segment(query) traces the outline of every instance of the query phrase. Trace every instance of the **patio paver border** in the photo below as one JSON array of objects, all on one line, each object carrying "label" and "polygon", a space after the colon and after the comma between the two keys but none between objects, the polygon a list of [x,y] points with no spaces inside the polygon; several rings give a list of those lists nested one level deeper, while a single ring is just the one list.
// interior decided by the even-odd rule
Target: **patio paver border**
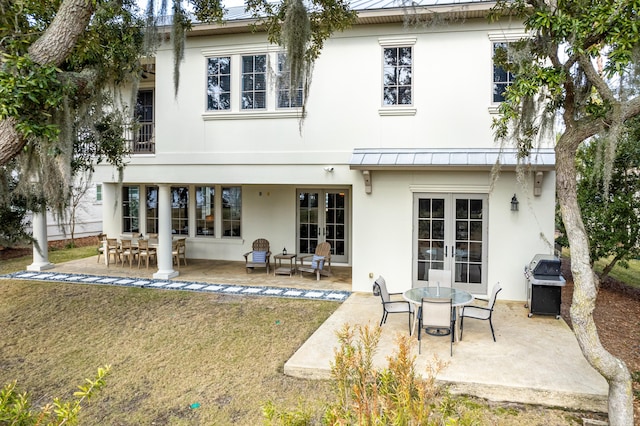
[{"label": "patio paver border", "polygon": [[252,285],[248,286],[224,284],[217,284],[193,281],[178,281],[137,278],[127,278],[99,275],[68,273],[20,271],[0,276],[0,278],[9,279],[31,280],[53,282],[60,282],[80,284],[106,285],[166,290],[175,290],[223,294],[232,294],[242,296],[256,296],[273,297],[343,302],[352,294],[348,291],[338,290],[306,289]]}]

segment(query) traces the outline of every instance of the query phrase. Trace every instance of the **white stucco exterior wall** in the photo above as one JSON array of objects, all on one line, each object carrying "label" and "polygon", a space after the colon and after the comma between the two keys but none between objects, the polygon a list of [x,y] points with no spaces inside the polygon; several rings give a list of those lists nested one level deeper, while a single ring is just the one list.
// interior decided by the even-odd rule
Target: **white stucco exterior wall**
[{"label": "white stucco exterior wall", "polygon": [[[555,174],[546,170],[541,196],[534,196],[531,185],[520,187],[513,170],[504,170],[492,188],[490,181],[490,165],[470,171],[462,168],[434,170],[428,166],[409,169],[372,170],[373,192],[366,195],[361,171],[351,169],[349,162],[355,148],[419,148],[442,149],[497,148],[490,126],[496,106],[491,103],[492,77],[492,40],[520,31],[515,23],[489,23],[484,19],[465,19],[437,27],[406,28],[402,23],[379,25],[358,25],[329,39],[315,66],[305,122],[301,129],[294,111],[277,109],[271,86],[267,94],[267,108],[263,111],[240,111],[240,59],[241,55],[268,54],[272,65],[279,48],[268,44],[262,33],[226,34],[188,37],[177,97],[173,88],[173,53],[169,44],[162,46],[155,57],[155,154],[133,156],[124,173],[124,185],[139,185],[143,203],[145,185],[189,186],[191,195],[197,185],[240,186],[242,190],[242,238],[231,238],[188,235],[187,244],[189,257],[241,261],[256,237],[270,240],[274,254],[286,247],[289,252],[296,251],[298,189],[340,189],[348,193],[347,264],[353,267],[353,291],[371,291],[372,280],[382,274],[393,292],[411,288],[413,269],[413,201],[415,192],[487,194],[486,211],[488,222],[486,289],[499,280],[504,288],[500,298],[524,300],[526,295],[523,268],[536,253],[552,253],[554,226]],[[405,107],[382,107],[382,48],[395,45],[413,46],[413,104]],[[206,111],[207,57],[230,56],[232,65],[231,111]],[[94,176],[103,186],[104,233],[118,235],[122,230],[122,212],[116,172],[108,166],[99,166]],[[510,212],[510,200],[515,192],[520,202],[520,211]],[[190,203],[191,220],[195,219],[193,198]],[[144,212],[142,207],[140,221],[144,228]],[[333,172],[323,170],[331,165]]]}]

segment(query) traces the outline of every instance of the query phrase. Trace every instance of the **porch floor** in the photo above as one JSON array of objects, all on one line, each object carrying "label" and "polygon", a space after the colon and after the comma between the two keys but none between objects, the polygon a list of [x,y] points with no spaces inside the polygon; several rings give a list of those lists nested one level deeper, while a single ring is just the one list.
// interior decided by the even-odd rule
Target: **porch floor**
[{"label": "porch floor", "polygon": [[[437,375],[438,380],[449,384],[451,392],[474,395],[492,400],[545,405],[602,412],[607,412],[608,384],[585,360],[571,330],[562,319],[556,320],[554,316],[535,315],[531,318],[527,317],[528,310],[522,302],[498,301],[493,320],[497,342],[493,342],[487,321],[467,320],[464,325],[463,341],[453,344],[453,357],[449,356],[449,338],[422,334],[422,353],[418,354],[417,334],[413,336],[417,372],[426,374],[427,366],[435,356],[448,364]],[[352,293],[327,320],[298,350],[284,365],[285,374],[302,378],[325,379],[330,377],[330,366],[337,343],[336,331],[346,323],[352,325],[379,324],[382,311],[379,298],[367,293]],[[351,291],[351,267],[333,266],[333,277],[323,277],[319,282],[310,274],[292,276],[267,274],[263,268],[247,274],[243,262],[188,259],[189,265],[178,268],[180,275],[173,280],[218,284],[346,291]],[[86,274],[114,277],[151,279],[157,267],[141,268],[116,265],[107,266],[94,257],[58,264],[46,272]],[[382,334],[375,360],[376,367],[387,366],[386,358],[396,351],[395,336],[408,333],[407,314],[391,314],[382,329]]]}]

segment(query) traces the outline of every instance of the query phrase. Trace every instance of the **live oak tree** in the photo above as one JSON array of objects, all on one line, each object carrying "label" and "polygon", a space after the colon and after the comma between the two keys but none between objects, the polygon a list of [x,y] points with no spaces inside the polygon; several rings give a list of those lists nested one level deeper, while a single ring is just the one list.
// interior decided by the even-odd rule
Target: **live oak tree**
[{"label": "live oak tree", "polygon": [[[73,175],[76,171],[90,170],[94,161],[105,159],[120,167],[125,150],[122,137],[111,132],[106,127],[119,127],[121,132],[124,121],[115,108],[115,87],[132,81],[130,76],[138,72],[143,39],[142,22],[133,14],[136,6],[133,0],[108,0],[98,2],[94,0],[67,0],[61,1],[25,0],[0,3],[0,203],[7,204],[10,200],[9,191],[23,193],[30,200],[40,200],[29,208],[36,211],[43,202],[61,213],[67,202]],[[11,189],[8,183],[18,177],[18,185]]]},{"label": "live oak tree", "polygon": [[[500,107],[500,118],[494,121],[496,137],[506,143],[511,142],[517,145],[520,155],[525,156],[535,149],[541,138],[555,137],[557,197],[571,252],[571,266],[574,282],[574,292],[570,310],[574,333],[586,359],[609,383],[608,408],[609,421],[612,426],[633,424],[633,398],[630,374],[624,362],[605,350],[599,338],[593,315],[598,289],[598,279],[592,268],[588,236],[584,225],[577,194],[576,156],[581,145],[597,135],[608,143],[606,162],[613,162],[617,142],[625,123],[640,113],[640,100],[637,73],[640,62],[640,25],[638,19],[639,1],[587,0],[562,1],[550,0],[498,0],[494,10],[496,17],[512,16],[522,19],[531,36],[517,43],[497,57],[502,64],[516,75],[515,83],[506,90],[506,100]],[[561,124],[557,135],[550,130],[558,117]]]}]

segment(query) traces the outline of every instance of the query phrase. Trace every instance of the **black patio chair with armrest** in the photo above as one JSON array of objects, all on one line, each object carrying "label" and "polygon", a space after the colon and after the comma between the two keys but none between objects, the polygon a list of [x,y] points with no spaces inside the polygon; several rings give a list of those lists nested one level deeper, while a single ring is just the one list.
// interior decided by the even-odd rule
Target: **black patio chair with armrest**
[{"label": "black patio chair with armrest", "polygon": [[389,293],[387,288],[385,279],[380,275],[373,284],[373,294],[381,297],[383,312],[380,324],[381,327],[385,323],[389,313],[408,313],[409,319],[409,331],[411,336],[411,320],[414,313],[414,309],[413,304],[405,300],[392,300],[392,296],[399,295],[403,293]]},{"label": "black patio chair with armrest", "polygon": [[503,289],[498,281],[493,288],[489,299],[477,298],[475,299],[488,303],[484,306],[468,305],[463,307],[460,316],[460,341],[462,338],[464,318],[468,318],[482,320],[488,320],[494,342],[496,341],[492,320],[492,315],[497,297],[497,294]]},{"label": "black patio chair with armrest", "polygon": [[454,337],[455,323],[455,316],[453,310],[451,299],[439,299],[423,298],[418,314],[419,328],[418,340],[419,342],[419,353],[421,353],[421,336],[423,328],[427,334],[437,336],[450,336],[450,353],[451,357]]}]

